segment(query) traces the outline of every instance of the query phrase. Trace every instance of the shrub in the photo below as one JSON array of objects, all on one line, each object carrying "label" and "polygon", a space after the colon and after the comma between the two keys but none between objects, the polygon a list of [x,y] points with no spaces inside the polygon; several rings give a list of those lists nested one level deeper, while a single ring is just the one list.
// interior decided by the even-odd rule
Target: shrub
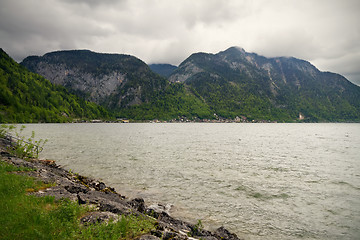
[{"label": "shrub", "polygon": [[[35,133],[33,130],[31,135],[27,140],[24,135],[23,137],[21,134],[25,128],[25,126],[21,126],[21,127],[18,133],[17,128],[13,125],[7,125],[3,124],[0,128],[0,137],[5,138],[3,137],[8,137],[14,140],[14,144],[8,149],[10,153],[11,153],[20,158],[27,159],[29,159],[38,158],[39,154],[42,150],[44,145],[46,144],[47,140],[39,139],[41,140],[35,140]],[[15,130],[15,136],[11,136],[10,133]]]}]

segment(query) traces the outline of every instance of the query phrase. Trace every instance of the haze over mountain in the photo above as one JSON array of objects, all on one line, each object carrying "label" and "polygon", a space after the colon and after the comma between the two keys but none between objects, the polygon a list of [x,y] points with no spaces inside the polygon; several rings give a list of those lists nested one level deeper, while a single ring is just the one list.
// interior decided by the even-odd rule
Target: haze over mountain
[{"label": "haze over mountain", "polygon": [[154,118],[167,119],[185,116],[191,118],[221,118],[234,119],[238,117],[249,120],[292,121],[360,121],[360,88],[338,74],[320,71],[309,62],[291,57],[268,58],[252,53],[247,53],[243,48],[232,47],[216,54],[204,53],[194,53],[179,65],[168,78],[167,80],[152,72],[146,64],[133,56],[114,54],[101,54],[83,50],[53,52],[40,57],[28,57],[21,64],[32,71],[40,74],[54,83],[61,84],[87,99],[103,105],[109,109],[119,112],[119,116],[140,119],[149,119]]},{"label": "haze over mountain", "polygon": [[172,74],[177,67],[173,65],[169,64],[150,64],[149,66],[152,71],[162,76],[167,78],[168,77]]}]

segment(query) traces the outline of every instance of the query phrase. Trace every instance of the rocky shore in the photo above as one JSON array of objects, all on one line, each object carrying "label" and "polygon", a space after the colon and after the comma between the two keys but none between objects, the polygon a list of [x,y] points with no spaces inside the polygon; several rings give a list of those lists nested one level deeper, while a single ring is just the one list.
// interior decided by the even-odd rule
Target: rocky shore
[{"label": "rocky shore", "polygon": [[142,236],[138,239],[144,240],[149,239],[201,239],[213,240],[218,239],[224,239],[234,240],[239,239],[235,234],[231,233],[223,227],[211,232],[203,229],[196,224],[193,224],[171,217],[166,210],[166,207],[160,204],[147,206],[142,198],[129,199],[116,192],[114,188],[107,186],[102,182],[70,172],[57,165],[54,161],[33,159],[29,161],[11,155],[7,150],[12,143],[6,139],[0,139],[1,160],[19,166],[25,166],[36,170],[22,173],[36,178],[47,184],[51,184],[53,186],[31,194],[39,196],[53,196],[57,199],[68,198],[81,204],[91,204],[96,210],[81,218],[80,221],[85,225],[92,224],[96,224],[118,218],[122,215],[127,215],[131,214],[148,216],[157,220],[156,227],[150,234]]}]

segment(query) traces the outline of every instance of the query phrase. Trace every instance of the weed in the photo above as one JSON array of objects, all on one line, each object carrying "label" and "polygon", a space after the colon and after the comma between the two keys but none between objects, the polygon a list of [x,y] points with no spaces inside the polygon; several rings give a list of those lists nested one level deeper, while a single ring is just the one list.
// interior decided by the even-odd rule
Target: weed
[{"label": "weed", "polygon": [[[0,126],[0,137],[4,138],[5,137],[10,137],[10,138],[15,140],[15,142],[12,147],[8,148],[9,152],[20,158],[27,159],[27,160],[35,158],[38,158],[39,154],[42,150],[44,145],[46,144],[47,140],[39,139],[41,140],[35,140],[35,133],[33,130],[31,136],[27,139],[23,136],[21,135],[26,126],[21,126],[19,133],[14,125],[6,125],[4,124]],[[11,136],[10,133],[15,130],[15,137]]]},{"label": "weed", "polygon": [[196,224],[192,227],[190,233],[189,231],[188,236],[192,237],[197,236],[201,234],[201,230],[203,229],[203,225],[201,220],[198,220],[197,224]]}]

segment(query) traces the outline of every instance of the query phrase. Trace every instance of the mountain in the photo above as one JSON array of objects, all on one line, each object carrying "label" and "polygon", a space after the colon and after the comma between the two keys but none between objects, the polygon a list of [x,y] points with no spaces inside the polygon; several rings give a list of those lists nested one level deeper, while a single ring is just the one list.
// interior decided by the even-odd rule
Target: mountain
[{"label": "mountain", "polygon": [[70,91],[84,97],[85,99],[102,105],[110,109],[119,109],[130,106],[149,102],[151,98],[157,90],[163,89],[167,84],[167,80],[153,73],[150,69],[144,62],[137,58],[129,55],[96,53],[88,50],[72,50],[68,51],[60,51],[48,53],[43,56],[33,56],[25,58],[21,64],[31,71],[39,74],[50,80],[53,83],[63,85]]},{"label": "mountain", "polygon": [[360,87],[356,86],[340,75],[328,72],[321,72],[314,66],[306,61],[290,57],[267,58],[253,53],[248,53],[243,48],[232,47],[216,54],[202,53],[194,53],[184,61],[180,65],[171,75],[168,79],[172,82],[182,83],[189,87],[205,101],[217,115],[227,118],[233,118],[241,115],[251,119],[259,119],[289,121],[300,119],[306,121],[360,121]]},{"label": "mountain", "polygon": [[168,77],[172,74],[177,67],[173,65],[169,64],[150,64],[149,66],[152,71],[162,76],[167,78]]},{"label": "mountain", "polygon": [[1,48],[0,51],[0,122],[30,123],[33,122],[68,122],[74,119],[108,119],[111,117],[105,109],[93,103],[89,103],[78,97],[69,93],[64,87],[52,84],[42,76],[31,72],[11,59]]},{"label": "mountain", "polygon": [[103,106],[116,114],[117,117],[123,117],[137,120],[154,119],[162,119],[166,120],[185,116],[190,118],[197,117],[205,118],[211,116],[209,108],[201,99],[199,99],[190,92],[181,84],[170,84],[167,79],[155,73],[142,61],[134,56],[119,54],[109,54],[97,53],[87,50],[72,50],[68,51],[60,51],[48,53],[43,56],[32,56],[25,58],[21,64],[33,72],[41,75],[48,79],[53,83],[63,85],[71,92]]},{"label": "mountain", "polygon": [[194,53],[181,63],[176,69],[167,65],[153,65],[152,68],[159,73],[165,69],[174,69],[168,79],[152,71],[150,67],[136,57],[122,54],[109,54],[97,53],[86,50],[61,51],[48,53],[43,56],[32,56],[25,59],[21,64],[30,70],[43,76],[53,83],[62,85],[72,93],[99,104],[113,112],[118,117],[124,117],[138,120],[157,119],[167,120],[184,117],[192,119],[241,119],[249,121],[283,121],[287,122],[302,121],[316,122],[321,121],[344,121],[348,122],[355,121],[360,122],[360,87],[356,86],[340,75],[328,72],[321,72],[309,62],[291,57],[266,58],[255,53],[248,53],[243,48],[233,47],[216,54],[204,53]]}]

